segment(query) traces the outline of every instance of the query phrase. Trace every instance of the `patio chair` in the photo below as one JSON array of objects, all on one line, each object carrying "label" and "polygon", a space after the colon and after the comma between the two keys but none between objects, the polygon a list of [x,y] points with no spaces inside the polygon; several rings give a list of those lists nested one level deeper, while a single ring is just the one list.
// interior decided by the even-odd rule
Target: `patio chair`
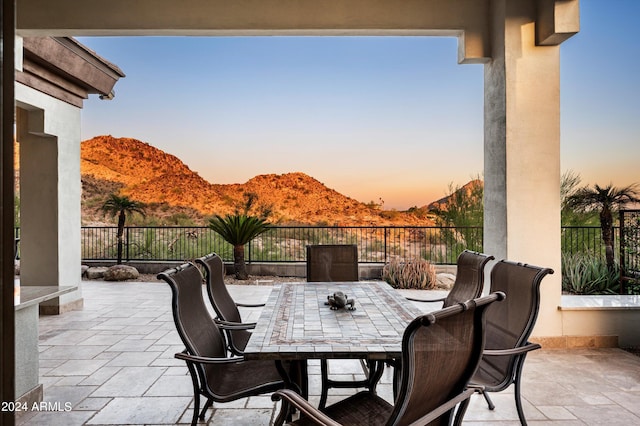
[{"label": "patio chair", "polygon": [[[283,400],[275,425],[282,425],[291,405],[300,410],[301,416],[293,425],[307,425],[314,424],[334,426],[339,425],[409,425],[448,425],[453,419],[455,407],[461,402],[467,400],[476,390],[467,388],[468,382],[475,372],[482,355],[484,343],[484,311],[491,303],[505,299],[504,293],[498,292],[485,297],[471,300],[418,317],[409,324],[404,333],[402,344],[402,367],[400,391],[393,405],[370,391],[362,391],[321,411],[315,408],[299,395],[289,390],[278,390],[272,396],[272,400]],[[465,412],[460,410],[455,422],[460,425]]]},{"label": "patio chair", "polygon": [[[426,303],[443,302],[442,309],[478,297],[482,294],[484,285],[484,268],[489,261],[494,259],[494,256],[484,254],[468,250],[464,250],[458,257],[456,262],[457,266],[456,278],[454,284],[446,297],[427,299],[406,297],[407,300]],[[394,382],[394,392],[397,392],[399,376],[399,369],[398,360],[392,360],[388,362],[394,367],[393,384]]]},{"label": "patio chair", "polygon": [[482,386],[482,392],[491,411],[495,407],[487,392],[499,392],[514,384],[515,402],[521,424],[526,425],[521,399],[521,375],[527,352],[541,348],[539,344],[527,342],[534,327],[539,310],[541,281],[548,274],[552,274],[554,270],[503,260],[495,265],[491,272],[490,292],[501,291],[507,294],[506,302],[498,304],[487,310],[486,319],[487,323],[485,350],[478,369],[470,382]]},{"label": "patio chair", "polygon": [[482,294],[484,282],[484,271],[485,265],[495,257],[468,250],[464,250],[457,258],[457,267],[456,278],[454,284],[445,298],[426,299],[406,297],[409,301],[426,302],[443,302],[443,308],[478,297]]},{"label": "patio chair", "polygon": [[226,329],[227,338],[230,351],[236,355],[242,355],[245,348],[251,335],[250,329],[255,328],[255,323],[242,323],[242,319],[238,307],[263,307],[265,303],[259,304],[248,304],[238,303],[233,300],[228,291],[224,281],[224,264],[221,258],[215,252],[194,260],[197,264],[203,266],[208,298],[216,313],[218,323],[231,326],[237,324],[244,324],[248,328],[232,329]]},{"label": "patio chair", "polygon": [[[359,280],[358,265],[358,253],[356,245],[307,245],[307,282],[334,282],[339,281],[350,282]],[[384,367],[383,362],[367,362],[361,360],[362,369],[366,377],[364,380],[350,381],[329,379],[328,360],[321,359],[321,380],[322,386],[319,407],[324,409],[328,396],[328,389],[333,388],[364,388],[374,389],[382,375]]]},{"label": "patio chair", "polygon": [[[194,410],[192,420],[192,425],[196,424],[198,416],[203,421],[206,410],[215,402],[227,402],[242,398],[271,392],[284,387],[284,383],[273,361],[247,361],[240,357],[228,357],[224,335],[219,329],[224,327],[213,320],[205,304],[202,288],[202,278],[199,270],[191,263],[158,274],[158,278],[168,282],[172,292],[172,311],[177,331],[186,349],[174,356],[186,362],[192,380],[194,395]],[[200,414],[200,394],[208,399]]]},{"label": "patio chair", "polygon": [[359,281],[358,262],[358,253],[356,245],[307,245],[307,269],[306,267],[307,282],[355,281]]}]

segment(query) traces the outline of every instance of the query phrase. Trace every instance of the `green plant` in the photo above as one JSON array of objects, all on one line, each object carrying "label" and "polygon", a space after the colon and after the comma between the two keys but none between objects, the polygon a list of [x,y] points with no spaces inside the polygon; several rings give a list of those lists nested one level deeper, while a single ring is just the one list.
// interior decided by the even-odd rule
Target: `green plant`
[{"label": "green plant", "polygon": [[209,227],[220,235],[224,240],[233,245],[235,275],[237,279],[242,280],[248,279],[248,275],[244,258],[245,247],[244,246],[254,238],[267,230],[269,225],[264,219],[253,216],[249,216],[242,214],[237,214],[233,215],[227,215],[224,217],[217,215],[209,220]]},{"label": "green plant", "polygon": [[216,215],[209,220],[209,228],[216,232],[226,241],[233,246],[233,252],[235,275],[237,279],[242,280],[248,279],[248,275],[244,257],[245,249],[245,245],[259,235],[268,230],[270,225],[266,220],[271,212],[271,207],[267,206],[259,206],[260,216],[254,215],[249,215],[249,213],[255,205],[257,198],[256,193],[243,193],[244,202],[236,206],[236,210],[234,214],[229,214],[224,217]]},{"label": "green plant", "polygon": [[188,215],[184,212],[178,212],[171,215],[167,218],[168,222],[172,224],[172,225],[181,226],[193,226],[195,225],[193,219]]},{"label": "green plant", "polygon": [[14,195],[14,227],[20,227],[20,198],[18,195]]},{"label": "green plant", "polygon": [[467,248],[473,250],[477,250],[482,247],[482,236],[476,229],[483,226],[484,204],[483,206],[484,186],[483,182],[478,175],[475,179],[462,187],[449,184],[449,194],[443,201],[435,203],[430,212],[436,215],[436,225],[443,227],[441,231],[445,239],[462,243],[463,248]]},{"label": "green plant", "polygon": [[597,212],[589,211],[591,212],[579,211],[572,207],[568,202],[569,197],[573,195],[580,187],[581,179],[580,175],[572,170],[566,170],[561,176],[560,188],[561,206],[561,222],[563,226],[597,226],[599,225]]},{"label": "green plant", "polygon": [[118,216],[117,241],[117,264],[122,264],[123,240],[124,229],[127,214],[140,213],[143,217],[145,214],[145,204],[140,202],[134,201],[125,196],[119,196],[115,194],[111,194],[104,202],[101,208],[105,214],[110,214],[114,216]]},{"label": "green plant", "polygon": [[382,278],[394,288],[415,289],[431,289],[435,287],[436,283],[436,278],[435,267],[425,259],[413,259],[403,262],[398,258],[394,258],[384,266],[382,273]]},{"label": "green plant", "polygon": [[563,254],[562,259],[562,288],[565,293],[588,295],[601,294],[617,294],[619,290],[620,268],[616,263],[611,271],[605,262],[593,255],[581,253],[574,254]]},{"label": "green plant", "polygon": [[566,198],[566,207],[585,212],[597,210],[599,214],[602,237],[603,242],[605,246],[605,254],[609,270],[613,273],[615,268],[614,253],[613,224],[613,213],[628,203],[640,203],[640,197],[639,188],[637,184],[633,184],[626,187],[620,188],[613,187],[612,184],[602,187],[596,184],[593,188],[585,187],[579,189]]}]

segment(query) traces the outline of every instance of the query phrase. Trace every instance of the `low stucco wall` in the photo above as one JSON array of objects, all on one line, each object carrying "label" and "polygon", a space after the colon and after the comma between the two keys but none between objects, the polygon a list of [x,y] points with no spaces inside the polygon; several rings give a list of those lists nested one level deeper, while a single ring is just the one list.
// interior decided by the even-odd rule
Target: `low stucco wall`
[{"label": "low stucco wall", "polygon": [[[306,263],[302,262],[280,263],[264,263],[254,262],[247,265],[249,274],[259,276],[305,277],[306,277]],[[156,274],[173,267],[178,266],[184,262],[123,262],[127,265],[135,267],[142,274]],[[361,279],[377,279],[381,278],[384,265],[381,263],[359,264],[359,275]],[[456,265],[436,265],[436,272],[440,273],[444,272],[448,273],[455,274],[456,270]],[[83,264],[90,266],[112,266],[116,262],[92,261],[84,261]],[[233,263],[226,263],[227,273],[233,273]]]},{"label": "low stucco wall", "polygon": [[640,347],[640,300],[640,296],[614,295],[584,296],[563,295],[561,304],[558,308],[562,315],[563,336],[568,339],[568,346],[593,347],[613,346],[630,347]]}]

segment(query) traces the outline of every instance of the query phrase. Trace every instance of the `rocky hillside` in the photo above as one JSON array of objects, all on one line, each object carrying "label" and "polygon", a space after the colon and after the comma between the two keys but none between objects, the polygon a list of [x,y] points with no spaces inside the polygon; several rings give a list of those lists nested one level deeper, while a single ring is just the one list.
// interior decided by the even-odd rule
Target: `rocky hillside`
[{"label": "rocky hillside", "polygon": [[206,218],[214,214],[225,214],[233,212],[243,201],[244,193],[256,193],[259,205],[272,209],[272,214],[269,219],[272,223],[289,224],[366,225],[433,225],[432,219],[402,212],[382,211],[341,194],[309,176],[302,173],[259,175],[242,184],[215,184],[206,181],[176,157],[135,139],[100,136],[82,142],[81,155],[81,169],[83,185],[83,223],[105,221],[98,207],[109,193],[118,192],[131,198],[149,204],[148,215],[160,218],[163,223],[170,224],[178,218],[188,218],[196,223],[206,224]]},{"label": "rocky hillside", "polygon": [[456,194],[460,192],[467,196],[471,196],[471,194],[478,194],[482,195],[483,187],[484,184],[482,180],[474,179],[461,187],[456,191],[452,194],[435,201],[421,208],[428,211],[439,210],[447,210],[447,206],[452,198],[456,198]]}]

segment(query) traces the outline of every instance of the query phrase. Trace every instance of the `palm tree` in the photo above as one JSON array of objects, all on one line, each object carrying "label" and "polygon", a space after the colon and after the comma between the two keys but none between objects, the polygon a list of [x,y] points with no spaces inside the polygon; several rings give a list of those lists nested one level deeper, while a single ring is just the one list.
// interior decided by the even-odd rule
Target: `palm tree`
[{"label": "palm tree", "polygon": [[117,242],[117,264],[122,264],[123,240],[124,229],[127,214],[133,214],[135,211],[143,216],[145,215],[145,203],[134,201],[125,196],[119,196],[115,194],[111,194],[106,200],[101,207],[101,210],[105,213],[114,216],[118,215]]},{"label": "palm tree", "polygon": [[236,212],[236,214],[229,214],[224,217],[217,215],[209,220],[209,227],[220,235],[225,240],[233,246],[235,275],[237,279],[244,280],[248,279],[248,275],[244,258],[245,245],[259,235],[266,231],[269,226],[265,219]]},{"label": "palm tree", "polygon": [[566,205],[580,211],[599,210],[599,214],[602,237],[605,247],[605,252],[607,267],[612,272],[615,267],[614,259],[613,222],[613,212],[619,209],[628,203],[640,203],[640,195],[638,192],[638,185],[634,184],[621,188],[614,187],[610,184],[604,187],[595,184],[593,188],[587,187],[580,188],[566,198]]}]

